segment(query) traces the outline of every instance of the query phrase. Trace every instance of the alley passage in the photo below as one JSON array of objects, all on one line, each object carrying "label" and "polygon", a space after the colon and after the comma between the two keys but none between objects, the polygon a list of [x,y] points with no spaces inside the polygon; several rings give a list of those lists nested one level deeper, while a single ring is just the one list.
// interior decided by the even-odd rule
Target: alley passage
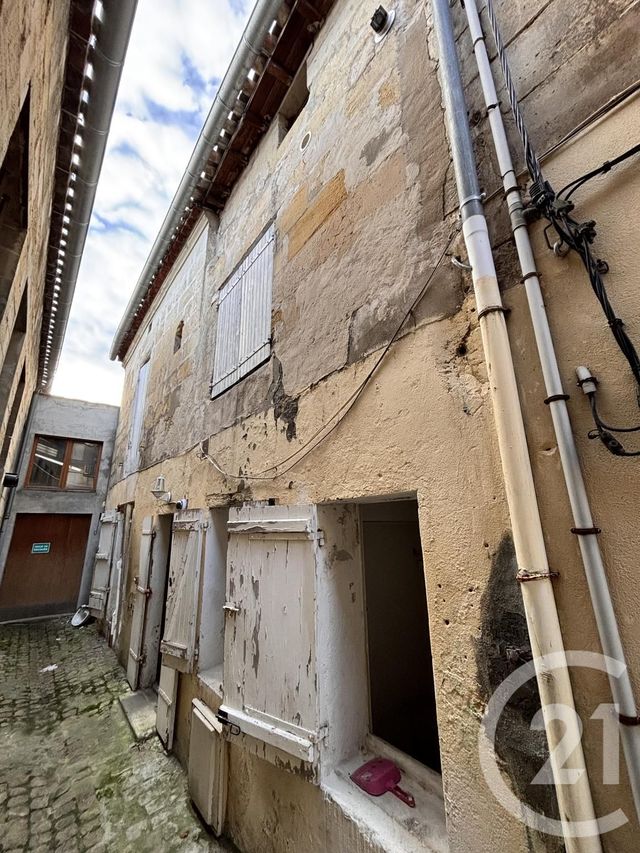
[{"label": "alley passage", "polygon": [[0,625],[0,852],[15,851],[104,851],[110,853],[154,851],[216,851],[224,849],[204,830],[190,806],[184,773],[175,759],[164,754],[158,738],[136,745],[117,699],[129,689],[113,654],[92,626],[73,630],[65,618],[50,621],[15,625]]}]

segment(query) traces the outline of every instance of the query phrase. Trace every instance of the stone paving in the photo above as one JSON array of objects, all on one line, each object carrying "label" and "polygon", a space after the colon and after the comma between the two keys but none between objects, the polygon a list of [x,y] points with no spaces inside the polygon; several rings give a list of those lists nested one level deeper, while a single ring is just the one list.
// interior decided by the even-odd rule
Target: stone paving
[{"label": "stone paving", "polygon": [[17,625],[0,625],[0,851],[44,851],[121,853],[216,851],[231,849],[210,836],[192,809],[186,787],[186,776],[176,760],[164,752],[157,737],[136,745],[117,698],[129,689],[115,657],[93,626],[74,630],[65,618]]}]

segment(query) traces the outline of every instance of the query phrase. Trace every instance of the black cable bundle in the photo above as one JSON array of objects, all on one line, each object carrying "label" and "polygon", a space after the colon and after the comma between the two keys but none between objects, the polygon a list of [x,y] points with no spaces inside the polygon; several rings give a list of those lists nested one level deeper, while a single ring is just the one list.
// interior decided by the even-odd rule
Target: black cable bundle
[{"label": "black cable bundle", "polygon": [[[530,196],[533,207],[550,222],[544,232],[549,246],[557,250],[565,246],[579,255],[585,267],[593,290],[604,311],[608,324],[619,347],[628,362],[637,384],[637,396],[640,405],[640,357],[625,330],[624,322],[616,313],[609,299],[603,278],[609,267],[602,259],[594,257],[591,247],[596,236],[595,221],[580,222],[571,215],[575,207],[570,196],[593,177],[606,173],[623,161],[640,152],[640,144],[634,146],[620,155],[572,181],[556,194],[549,182],[544,177],[540,163],[529,137],[519,104],[492,2],[487,0],[487,12],[516,125],[521,137],[527,165],[532,181]],[[640,431],[640,427],[624,428],[607,427],[598,416],[594,392],[589,397],[596,428],[589,437],[599,437],[608,450],[616,455],[629,456],[640,455],[640,451],[630,453],[612,436],[611,432],[625,432]],[[555,247],[551,246],[547,234],[548,227],[553,227],[560,239]]]}]

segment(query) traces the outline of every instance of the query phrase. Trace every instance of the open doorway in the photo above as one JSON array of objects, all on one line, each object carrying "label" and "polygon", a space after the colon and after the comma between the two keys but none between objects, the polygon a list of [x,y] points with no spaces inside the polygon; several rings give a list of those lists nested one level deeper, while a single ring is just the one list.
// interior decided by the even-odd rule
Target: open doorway
[{"label": "open doorway", "polygon": [[415,499],[361,504],[360,509],[365,598],[371,733],[437,772],[441,769],[427,603],[417,505]]},{"label": "open doorway", "polygon": [[160,651],[160,643],[163,635],[166,610],[167,591],[171,553],[173,514],[164,514],[156,517],[154,526],[155,534],[151,572],[150,586],[156,599],[154,607],[150,608],[148,622],[146,628],[146,648],[150,663],[148,674],[146,681],[157,689],[159,683],[162,658]]},{"label": "open doorway", "polygon": [[215,691],[218,695],[222,696],[224,645],[226,580],[227,562],[229,508],[214,508],[210,510],[205,543],[204,562],[204,570],[201,581],[200,613],[198,645],[199,649],[198,670],[200,679]]}]

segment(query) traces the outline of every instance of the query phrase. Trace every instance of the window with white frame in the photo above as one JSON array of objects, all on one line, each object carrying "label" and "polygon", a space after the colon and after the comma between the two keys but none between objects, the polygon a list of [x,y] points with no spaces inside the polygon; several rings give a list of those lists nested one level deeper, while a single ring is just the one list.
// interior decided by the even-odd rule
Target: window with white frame
[{"label": "window with white frame", "polygon": [[214,363],[210,397],[217,397],[269,358],[271,346],[271,308],[275,228],[273,223],[257,241],[219,291],[218,296],[218,314]]}]

